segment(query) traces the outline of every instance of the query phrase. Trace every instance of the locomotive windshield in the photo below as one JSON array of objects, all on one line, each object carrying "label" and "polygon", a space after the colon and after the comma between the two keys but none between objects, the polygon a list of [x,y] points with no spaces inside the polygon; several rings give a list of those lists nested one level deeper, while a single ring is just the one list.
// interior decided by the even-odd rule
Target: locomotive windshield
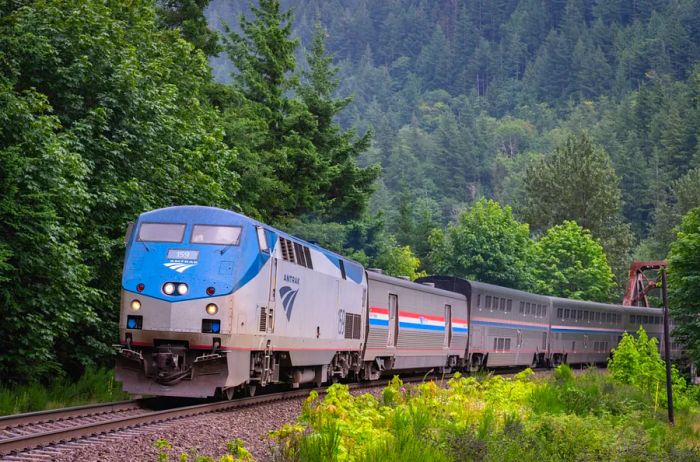
[{"label": "locomotive windshield", "polygon": [[184,224],[162,223],[142,223],[137,238],[138,241],[160,242],[170,242],[177,243],[182,242],[186,225]]},{"label": "locomotive windshield", "polygon": [[225,245],[238,245],[242,227],[232,226],[194,225],[191,239],[191,243]]}]

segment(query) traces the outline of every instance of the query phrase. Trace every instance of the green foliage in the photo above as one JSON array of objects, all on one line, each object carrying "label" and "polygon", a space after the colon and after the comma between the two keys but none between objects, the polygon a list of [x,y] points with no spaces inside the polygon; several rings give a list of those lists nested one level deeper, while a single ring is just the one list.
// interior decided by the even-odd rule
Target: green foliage
[{"label": "green foliage", "polygon": [[388,274],[394,276],[403,276],[408,277],[411,281],[420,277],[427,276],[427,273],[418,271],[421,261],[412,253],[410,246],[397,246],[392,236],[383,246],[374,262],[377,267],[382,269]]},{"label": "green foliage", "polygon": [[495,201],[481,199],[470,209],[461,213],[455,222],[450,224],[445,231],[437,230],[430,236],[431,251],[430,258],[431,269],[434,273],[445,274],[492,283],[514,288],[527,289],[532,285],[529,266],[532,249],[528,225],[520,223],[514,218],[510,207],[502,207]]},{"label": "green foliage", "polygon": [[[657,339],[648,337],[641,325],[635,337],[625,332],[618,346],[613,351],[613,355],[607,364],[612,376],[619,383],[631,385],[645,393],[647,397],[652,397],[655,406],[659,403],[667,407],[666,384],[666,373],[665,364],[660,357]],[[691,405],[692,397],[687,393],[685,380],[680,376],[674,365],[672,372],[672,384],[674,396],[674,406],[680,408],[686,408]]]},{"label": "green foliage", "polygon": [[[352,98],[348,97],[339,99],[333,98],[340,81],[335,77],[338,71],[337,67],[332,65],[333,56],[327,56],[325,42],[326,31],[317,23],[311,49],[307,56],[309,70],[303,73],[304,82],[299,89],[301,99],[312,116],[315,123],[307,128],[305,136],[310,138],[327,172],[316,176],[315,181],[326,182],[320,188],[320,193],[324,199],[321,213],[328,220],[345,221],[358,218],[365,207],[380,169],[375,165],[365,168],[359,168],[355,159],[370,146],[371,132],[367,131],[362,137],[357,138],[355,129],[344,131],[335,120],[339,113],[351,103]],[[321,179],[328,176],[327,180]]]},{"label": "green foliage", "polygon": [[684,175],[672,183],[669,204],[662,202],[655,208],[653,225],[650,231],[650,238],[645,241],[645,249],[649,255],[645,258],[652,259],[661,259],[668,255],[672,243],[676,236],[673,230],[681,224],[682,217],[695,207],[700,207],[700,189],[698,185],[700,181],[700,168],[696,168],[689,171]]},{"label": "green foliage", "polygon": [[80,254],[79,235],[89,198],[84,182],[88,171],[86,164],[77,153],[69,148],[70,137],[57,133],[61,123],[53,116],[46,97],[33,90],[16,93],[7,79],[0,77],[0,221],[4,229],[0,239],[0,303],[2,307],[0,373],[3,383],[61,373],[55,346],[68,342],[76,326],[95,327],[97,323],[95,308],[96,291],[87,284],[92,273]]},{"label": "green foliage", "polygon": [[65,379],[61,380],[56,380],[49,386],[33,383],[8,387],[0,387],[0,415],[39,411],[47,409],[80,405],[84,404],[106,402],[128,399],[128,394],[121,392],[121,385],[114,380],[114,374],[112,370],[102,369],[96,369],[89,367],[79,379],[75,381]]},{"label": "green foliage", "polygon": [[700,360],[700,296],[700,207],[688,211],[677,230],[677,240],[672,244],[669,256],[668,283],[670,310],[675,322],[674,338],[683,346],[686,353],[697,364]]},{"label": "green foliage", "polygon": [[[434,212],[437,224],[448,222],[460,208],[483,196],[511,206],[520,220],[528,215],[523,186],[527,157],[538,158],[563,143],[570,133],[587,133],[591,140],[609,154],[619,182],[622,215],[603,225],[603,234],[576,215],[560,217],[534,229],[542,231],[567,219],[574,219],[602,242],[617,278],[624,279],[633,240],[649,238],[641,250],[658,259],[666,255],[677,220],[666,227],[664,217],[659,217],[660,230],[648,227],[662,203],[672,206],[676,200],[667,188],[698,164],[700,69],[700,30],[695,19],[700,16],[700,4],[694,0],[614,1],[556,1],[545,3],[528,0],[452,3],[403,0],[388,2],[343,2],[284,0],[281,5],[295,9],[294,31],[304,47],[312,47],[315,22],[320,21],[327,32],[327,49],[339,59],[340,95],[354,94],[354,99],[336,119],[341,126],[373,130],[374,143],[360,161],[382,164],[381,197],[372,198],[386,210],[388,230],[423,259],[428,253],[400,236],[402,222],[394,219],[405,202],[405,192],[410,190],[410,202],[425,197],[435,201]],[[214,2],[211,14],[232,22],[247,10],[242,2]],[[595,183],[613,183],[612,176],[593,179]],[[228,65],[217,60],[222,75]]]},{"label": "green foliage", "polygon": [[323,76],[310,78],[307,94],[309,104],[287,93],[299,90],[293,54],[297,41],[289,38],[290,13],[280,13],[276,1],[262,2],[257,19],[244,22],[243,34],[231,40],[240,66],[240,79],[232,87],[214,83],[205,53],[215,53],[217,35],[207,29],[203,13],[207,0],[113,2],[66,0],[41,0],[33,2],[3,2],[0,9],[0,220],[4,232],[0,238],[0,297],[4,317],[0,330],[0,382],[5,383],[50,379],[66,371],[76,378],[86,366],[109,359],[115,336],[124,233],[127,223],[146,210],[177,204],[200,204],[240,210],[267,220],[311,210],[326,211],[330,217],[357,216],[367,201],[377,169],[357,167],[356,158],[368,143],[368,136],[356,139],[353,131],[343,131],[331,120],[346,106],[329,95],[336,85],[322,46],[315,51],[313,67]]},{"label": "green foliage", "polygon": [[284,461],[313,460],[336,461],[421,460],[547,461],[640,460],[692,460],[700,455],[696,444],[700,419],[697,407],[680,412],[677,427],[668,426],[654,411],[654,402],[631,386],[619,384],[604,372],[592,370],[574,375],[567,366],[560,366],[550,379],[536,379],[529,369],[511,379],[493,375],[482,381],[458,375],[448,381],[444,389],[433,382],[406,386],[396,376],[384,390],[380,401],[368,394],[353,397],[344,385],[332,385],[323,401],[313,391],[303,406],[301,415],[296,424],[288,424],[271,434],[273,441],[273,460]]},{"label": "green foliage", "polygon": [[611,290],[614,286],[613,275],[602,247],[591,236],[589,232],[572,221],[565,222],[551,228],[535,242],[533,256],[533,274],[536,280],[536,291],[539,293],[574,299],[602,301],[609,301],[611,297]]},{"label": "green foliage", "polygon": [[128,4],[67,0],[42,0],[20,7],[7,7],[0,28],[2,54],[2,132],[0,136],[2,207],[0,221],[8,231],[1,239],[6,269],[0,287],[7,316],[2,326],[0,372],[3,381],[35,380],[57,372],[59,362],[77,376],[82,367],[108,355],[116,327],[117,301],[125,225],[142,211],[175,203],[194,203],[231,206],[238,188],[237,175],[230,169],[236,154],[223,143],[223,132],[214,111],[207,106],[203,93],[211,77],[205,57],[175,32],[159,30],[152,2],[138,1]]},{"label": "green foliage", "polygon": [[201,50],[208,56],[212,56],[217,54],[223,49],[219,43],[219,35],[208,27],[204,12],[211,0],[157,0],[156,3],[160,21],[164,27],[171,28],[178,28],[184,38],[190,42],[197,48]]},{"label": "green foliage", "polygon": [[242,440],[235,439],[226,443],[228,454],[222,455],[217,459],[212,457],[199,455],[196,449],[190,449],[188,453],[184,452],[176,456],[173,450],[173,445],[166,438],[159,438],[153,443],[154,448],[158,450],[157,459],[160,462],[167,462],[172,460],[176,460],[180,462],[187,462],[191,460],[195,462],[255,462],[255,460],[250,452],[245,447]]},{"label": "green foliage", "polygon": [[548,156],[537,161],[528,168],[525,184],[527,195],[527,205],[526,218],[535,230],[541,231],[566,220],[573,220],[584,228],[590,230],[594,238],[598,239],[605,249],[609,259],[615,266],[615,272],[622,281],[626,273],[632,241],[632,236],[628,226],[621,221],[621,193],[618,185],[619,181],[610,158],[603,148],[594,145],[586,135],[575,136],[571,135]]},{"label": "green foliage", "polygon": [[236,68],[231,97],[220,104],[227,127],[227,140],[234,145],[242,144],[236,170],[241,173],[243,187],[239,196],[245,212],[268,221],[313,212],[331,219],[356,219],[364,208],[379,170],[375,167],[359,168],[355,158],[369,146],[369,132],[357,139],[355,130],[343,131],[334,119],[349,103],[350,99],[334,99],[333,93],[338,84],[335,78],[336,70],[331,64],[331,58],[326,56],[322,30],[318,31],[308,58],[309,70],[304,73],[304,83],[300,84],[295,53],[300,41],[292,36],[292,12],[282,10],[279,0],[261,0],[258,6],[251,5],[252,19],[240,15],[241,34],[228,29],[225,41],[226,53]]}]

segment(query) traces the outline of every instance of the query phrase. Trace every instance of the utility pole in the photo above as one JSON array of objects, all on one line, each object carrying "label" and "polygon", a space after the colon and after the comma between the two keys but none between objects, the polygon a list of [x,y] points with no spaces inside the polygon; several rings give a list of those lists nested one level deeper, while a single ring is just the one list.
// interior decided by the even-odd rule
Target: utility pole
[{"label": "utility pole", "polygon": [[672,386],[671,366],[670,355],[670,337],[669,328],[668,305],[668,296],[667,285],[666,268],[661,269],[662,285],[663,309],[664,331],[664,344],[666,368],[667,399],[668,403],[668,419],[670,424],[674,425],[673,393]]}]

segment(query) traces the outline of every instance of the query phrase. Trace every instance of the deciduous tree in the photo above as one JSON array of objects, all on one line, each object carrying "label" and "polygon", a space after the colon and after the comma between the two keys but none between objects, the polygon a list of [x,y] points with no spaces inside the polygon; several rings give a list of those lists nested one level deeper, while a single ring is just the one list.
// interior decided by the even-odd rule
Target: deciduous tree
[{"label": "deciduous tree", "polygon": [[529,236],[529,226],[515,221],[510,207],[501,207],[496,201],[480,199],[467,211],[463,211],[454,222],[449,224],[446,230],[435,230],[430,238],[432,250],[430,254],[430,264],[434,273],[450,275],[521,289],[529,289],[532,285],[530,261],[531,259],[532,243]]},{"label": "deciduous tree", "polygon": [[601,245],[593,239],[590,232],[572,221],[566,221],[560,225],[552,227],[535,242],[534,250],[533,274],[536,280],[536,288],[539,293],[568,298],[606,302],[610,300],[614,283],[613,274]]},{"label": "deciduous tree", "polygon": [[700,361],[700,207],[691,210],[686,214],[676,232],[677,239],[671,246],[671,251],[669,255],[668,284],[670,308],[676,327],[673,336],[683,345],[686,352],[698,365]]}]

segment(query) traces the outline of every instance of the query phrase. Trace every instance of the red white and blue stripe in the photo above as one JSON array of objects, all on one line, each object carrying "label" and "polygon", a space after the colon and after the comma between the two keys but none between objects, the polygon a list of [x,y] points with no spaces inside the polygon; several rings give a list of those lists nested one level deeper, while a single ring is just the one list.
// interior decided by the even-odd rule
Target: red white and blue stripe
[{"label": "red white and blue stripe", "polygon": [[[431,315],[405,311],[399,311],[399,327],[403,329],[410,329],[426,331],[445,332],[445,318],[440,316]],[[370,307],[369,318],[369,323],[371,327],[389,327],[389,309],[380,307]],[[453,333],[457,334],[461,333],[468,334],[468,324],[466,320],[460,319],[453,319],[451,323]]]},{"label": "red white and blue stripe", "polygon": [[471,320],[472,324],[477,325],[482,325],[486,326],[508,328],[524,330],[530,330],[545,331],[549,329],[549,323],[542,323],[522,321],[507,320],[495,318],[481,317],[473,317]]},{"label": "red white and blue stripe", "polygon": [[552,325],[551,331],[557,333],[578,333],[601,334],[620,334],[624,332],[624,329],[598,328],[587,326],[559,325]]}]

